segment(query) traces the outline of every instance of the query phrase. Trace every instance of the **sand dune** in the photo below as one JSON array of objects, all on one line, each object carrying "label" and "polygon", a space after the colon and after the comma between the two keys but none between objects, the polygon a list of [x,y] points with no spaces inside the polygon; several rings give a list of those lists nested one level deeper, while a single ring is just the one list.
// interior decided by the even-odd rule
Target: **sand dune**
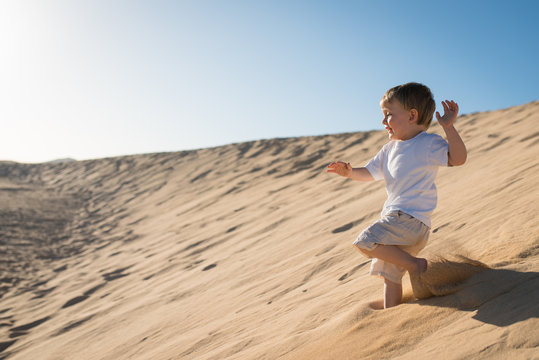
[{"label": "sand dune", "polygon": [[409,278],[405,278],[406,303],[388,310],[376,311],[381,295],[381,280],[368,275],[368,262],[350,247],[355,235],[378,217],[385,198],[383,183],[357,183],[325,173],[326,164],[339,159],[362,165],[388,140],[382,131],[257,141],[193,151],[141,155],[94,160],[36,164],[0,163],[0,359],[431,359],[534,359],[539,351],[539,223],[538,219],[539,147],[539,101],[503,110],[463,115],[456,123],[469,149],[469,161],[464,167],[441,169],[438,179],[439,206],[433,217],[433,232],[424,253],[432,262],[431,272],[420,279],[421,288],[411,288]]}]

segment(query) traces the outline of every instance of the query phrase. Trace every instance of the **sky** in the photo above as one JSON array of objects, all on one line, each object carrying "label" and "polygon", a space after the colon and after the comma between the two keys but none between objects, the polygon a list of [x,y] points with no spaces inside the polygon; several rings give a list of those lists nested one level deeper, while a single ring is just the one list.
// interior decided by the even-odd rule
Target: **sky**
[{"label": "sky", "polygon": [[379,101],[388,88],[411,81],[424,83],[431,88],[439,109],[441,100],[452,99],[458,102],[462,113],[495,110],[539,100],[539,0],[402,1],[276,0],[0,0],[0,160],[34,163],[66,158],[81,160],[124,155],[187,150],[261,139],[317,135],[382,129]]}]

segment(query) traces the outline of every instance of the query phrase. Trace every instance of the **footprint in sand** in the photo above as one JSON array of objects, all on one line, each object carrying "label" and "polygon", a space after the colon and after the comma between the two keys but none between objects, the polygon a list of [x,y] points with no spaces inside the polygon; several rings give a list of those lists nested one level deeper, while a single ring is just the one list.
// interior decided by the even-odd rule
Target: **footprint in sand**
[{"label": "footprint in sand", "polygon": [[[38,326],[52,318],[48,315],[47,317],[19,326],[9,329],[10,334],[9,336],[11,339],[26,335],[30,332],[27,331],[31,329]],[[9,340],[11,341],[0,342],[0,353],[4,352],[7,349],[15,343],[19,339]],[[2,359],[5,357],[0,357]]]},{"label": "footprint in sand", "polygon": [[11,340],[13,341],[0,342],[0,354],[6,350],[8,348],[14,344],[17,340]]},{"label": "footprint in sand", "polygon": [[73,329],[82,325],[93,318],[94,316],[95,315],[91,315],[79,320],[71,322],[66,325],[61,329],[54,334],[53,336],[58,336],[63,334]]},{"label": "footprint in sand", "polygon": [[125,273],[123,272],[131,268],[133,266],[129,266],[127,267],[118,269],[114,271],[107,273],[103,274],[102,276],[107,282],[119,279],[120,278],[125,277],[129,275],[129,273]]},{"label": "footprint in sand", "polygon": [[206,271],[214,268],[218,265],[216,264],[211,264],[209,265],[205,267],[204,267],[202,271]]},{"label": "footprint in sand", "polygon": [[62,308],[66,308],[77,304],[88,299],[92,294],[106,285],[108,284],[106,283],[102,283],[88,290],[82,295],[71,299],[62,306]]}]

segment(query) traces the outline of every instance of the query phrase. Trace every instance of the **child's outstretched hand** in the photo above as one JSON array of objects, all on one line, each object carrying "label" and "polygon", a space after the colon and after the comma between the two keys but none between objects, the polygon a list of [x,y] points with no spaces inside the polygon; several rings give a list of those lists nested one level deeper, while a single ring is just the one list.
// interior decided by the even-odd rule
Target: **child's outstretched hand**
[{"label": "child's outstretched hand", "polygon": [[327,171],[329,173],[335,173],[341,176],[346,177],[350,177],[350,176],[352,172],[352,167],[350,163],[346,163],[339,161],[338,162],[334,162],[329,165],[328,164]]},{"label": "child's outstretched hand", "polygon": [[447,128],[453,125],[455,120],[457,117],[459,109],[458,104],[452,100],[447,100],[442,102],[444,110],[444,114],[442,117],[437,110],[436,117],[438,121],[443,128]]}]

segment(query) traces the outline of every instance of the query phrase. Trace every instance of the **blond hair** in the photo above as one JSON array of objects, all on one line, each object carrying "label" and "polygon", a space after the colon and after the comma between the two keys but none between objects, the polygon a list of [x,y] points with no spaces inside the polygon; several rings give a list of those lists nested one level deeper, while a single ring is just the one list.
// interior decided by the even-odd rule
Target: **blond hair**
[{"label": "blond hair", "polygon": [[417,125],[425,125],[427,129],[430,126],[435,109],[435,104],[432,93],[428,87],[419,83],[411,82],[402,85],[396,86],[388,90],[381,99],[381,104],[390,103],[396,100],[407,110],[417,109],[418,115]]}]

